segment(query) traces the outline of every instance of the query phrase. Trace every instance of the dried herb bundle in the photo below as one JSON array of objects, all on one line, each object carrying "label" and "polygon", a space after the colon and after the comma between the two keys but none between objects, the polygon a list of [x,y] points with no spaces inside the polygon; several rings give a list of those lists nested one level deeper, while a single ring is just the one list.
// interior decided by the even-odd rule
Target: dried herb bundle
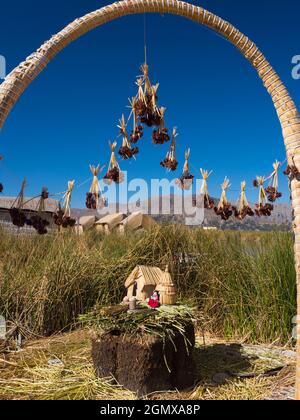
[{"label": "dried herb bundle", "polygon": [[208,179],[212,172],[207,171],[202,169],[200,169],[201,174],[203,179],[201,190],[201,195],[205,196],[204,197],[204,208],[207,209],[213,209],[214,207],[214,200],[209,196],[208,189],[208,182],[207,184]]},{"label": "dried herb bundle", "polygon": [[124,176],[117,161],[115,154],[115,150],[117,145],[117,142],[113,142],[115,143],[110,144],[111,154],[111,156],[109,164],[108,171],[105,175],[103,179],[104,182],[109,185],[113,182],[118,183],[119,183],[123,182],[124,178]]},{"label": "dried herb bundle", "polygon": [[255,213],[254,212],[249,205],[246,195],[245,188],[246,190],[246,183],[245,181],[241,183],[241,193],[238,207],[232,207],[233,213],[234,211],[234,216],[239,220],[243,220],[248,216],[253,217]]},{"label": "dried herb bundle", "polygon": [[24,193],[26,185],[26,180],[25,178],[22,184],[21,189],[21,190],[18,196],[12,207],[9,211],[10,215],[13,225],[17,226],[18,227],[24,227],[27,222],[26,214],[25,214],[23,210],[24,202]]},{"label": "dried herb bundle", "polygon": [[165,159],[160,163],[161,166],[169,170],[170,171],[176,171],[176,170],[178,166],[178,162],[176,158],[176,137],[178,136],[177,129],[173,127],[172,137],[172,141],[168,152]]},{"label": "dried herb bundle", "polygon": [[101,199],[101,194],[99,184],[98,176],[101,171],[100,169],[100,165],[96,166],[90,165],[90,170],[93,175],[93,178],[90,190],[86,195],[86,207],[89,209],[97,210],[101,205],[104,206],[103,200],[99,200]]},{"label": "dried herb bundle", "polygon": [[227,199],[226,192],[230,185],[229,179],[226,176],[225,179],[222,185],[221,186],[222,192],[220,200],[218,206],[214,208],[215,213],[219,216],[221,216],[222,220],[226,221],[231,217],[233,213],[231,204]]},{"label": "dried herb bundle", "polygon": [[122,117],[120,121],[120,125],[118,126],[120,129],[120,134],[123,138],[122,143],[122,145],[119,150],[119,155],[125,160],[129,159],[133,157],[137,154],[138,154],[139,150],[137,147],[132,148],[127,131],[126,130],[126,124],[124,115],[122,115]]},{"label": "dried herb bundle", "polygon": [[271,214],[274,208],[271,204],[267,203],[267,196],[266,191],[264,187],[265,179],[264,177],[257,177],[257,179],[252,183],[255,187],[259,188],[259,197],[258,202],[256,205],[255,213],[258,217],[265,216],[271,216]]},{"label": "dried herb bundle", "polygon": [[64,196],[64,200],[63,209],[61,209],[60,205],[58,210],[54,215],[54,221],[57,226],[60,226],[64,228],[73,227],[74,227],[76,223],[75,219],[71,218],[71,203],[72,193],[75,185],[75,181],[69,181],[68,184],[68,189],[65,193]]},{"label": "dried herb bundle", "polygon": [[176,180],[176,185],[183,190],[188,190],[191,188],[193,181],[194,177],[190,172],[189,167],[190,149],[188,149],[185,153],[185,163],[184,165],[182,174],[180,178]]}]

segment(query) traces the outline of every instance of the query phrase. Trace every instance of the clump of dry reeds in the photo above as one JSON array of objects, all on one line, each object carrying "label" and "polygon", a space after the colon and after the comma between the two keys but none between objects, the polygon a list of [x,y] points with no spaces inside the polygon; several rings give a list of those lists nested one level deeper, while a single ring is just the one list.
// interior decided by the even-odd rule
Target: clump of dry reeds
[{"label": "clump of dry reeds", "polygon": [[129,233],[121,237],[113,234],[106,237],[92,231],[79,237],[70,232],[54,233],[40,237],[12,236],[0,230],[1,291],[0,298],[0,311],[6,318],[17,322],[29,331],[37,334],[48,335],[58,331],[68,329],[76,323],[78,315],[88,312],[96,303],[106,305],[120,303],[126,294],[124,284],[126,279],[137,264],[164,267],[169,262],[179,293],[179,299],[197,305],[209,323],[209,328],[216,333],[228,336],[246,336],[253,341],[273,341],[288,342],[291,334],[291,320],[296,313],[295,276],[292,233],[205,232],[199,229],[190,229],[184,226],[163,226],[155,228],[152,232],[138,235]]}]

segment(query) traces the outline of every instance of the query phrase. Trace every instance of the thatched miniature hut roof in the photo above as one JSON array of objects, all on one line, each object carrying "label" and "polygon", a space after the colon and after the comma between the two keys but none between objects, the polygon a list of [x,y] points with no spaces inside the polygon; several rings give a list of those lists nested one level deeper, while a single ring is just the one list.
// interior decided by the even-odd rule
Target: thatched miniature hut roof
[{"label": "thatched miniature hut roof", "polygon": [[[34,211],[37,209],[39,202],[39,198],[35,198],[31,200],[31,198],[25,196],[24,201],[25,205],[23,206],[22,210]],[[11,209],[14,204],[16,200],[16,197],[7,197],[3,196],[5,197],[0,197],[0,209],[4,210],[8,210]],[[45,210],[46,212],[53,213],[57,211],[58,207],[58,201],[50,198],[46,200],[45,201]],[[29,201],[28,203],[26,202]]]},{"label": "thatched miniature hut roof", "polygon": [[141,229],[150,230],[155,226],[157,225],[156,221],[150,216],[142,213],[143,212],[135,212],[130,215],[124,220],[120,223],[120,226],[126,228],[124,229],[136,230]]},{"label": "thatched miniature hut roof", "polygon": [[137,281],[139,274],[143,277],[145,286],[147,285],[151,285],[155,286],[160,283],[163,273],[158,267],[141,266],[137,266],[132,272],[125,282],[125,287],[128,288],[134,283]]},{"label": "thatched miniature hut roof", "polygon": [[110,214],[102,218],[97,222],[94,224],[97,226],[103,226],[107,225],[110,229],[112,229],[122,222],[126,216],[122,213],[116,213],[114,214]]}]

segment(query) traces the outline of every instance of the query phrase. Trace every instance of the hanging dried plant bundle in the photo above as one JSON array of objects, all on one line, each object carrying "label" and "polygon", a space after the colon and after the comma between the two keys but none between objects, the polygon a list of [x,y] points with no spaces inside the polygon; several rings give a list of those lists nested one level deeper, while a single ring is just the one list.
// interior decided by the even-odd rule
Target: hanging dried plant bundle
[{"label": "hanging dried plant bundle", "polygon": [[291,178],[298,178],[300,175],[300,173],[294,161],[294,157],[292,157],[292,163],[289,163],[286,169],[283,173]]},{"label": "hanging dried plant bundle", "polygon": [[221,197],[218,206],[214,208],[215,213],[219,216],[221,216],[222,220],[226,221],[231,217],[233,213],[231,204],[232,203],[228,202],[226,192],[230,185],[229,179],[226,176],[225,179],[222,185],[221,184],[222,192]]},{"label": "hanging dried plant bundle", "polygon": [[39,233],[37,234],[44,235],[48,233],[48,232],[46,228],[50,225],[49,221],[47,220],[43,217],[43,213],[45,213],[46,209],[45,202],[49,197],[49,193],[47,188],[43,187],[36,211],[38,213],[32,216],[31,216],[30,220],[26,223],[30,225]]},{"label": "hanging dried plant bundle", "polygon": [[111,154],[111,156],[109,164],[108,171],[105,175],[103,179],[104,182],[109,185],[113,182],[117,183],[121,183],[124,179],[124,175],[121,171],[120,167],[118,163],[115,155],[115,151],[117,144],[117,142],[113,142],[115,143],[110,144]]},{"label": "hanging dried plant bundle", "polygon": [[90,190],[86,195],[86,207],[89,209],[97,210],[100,200],[101,196],[99,184],[98,176],[100,172],[100,165],[96,166],[90,165],[90,170],[93,176],[92,184],[91,185]]},{"label": "hanging dried plant bundle", "polygon": [[170,171],[176,171],[176,170],[178,166],[178,162],[176,158],[176,137],[178,136],[177,129],[173,127],[172,137],[172,141],[168,152],[165,159],[160,163],[161,166],[169,170]]},{"label": "hanging dried plant bundle", "polygon": [[283,197],[282,196],[282,193],[278,192],[278,172],[280,168],[281,165],[280,162],[276,161],[273,165],[274,170],[272,174],[271,175],[271,180],[270,184],[266,190],[267,196],[269,201],[273,203],[274,202],[279,198]]},{"label": "hanging dried plant bundle", "polygon": [[123,138],[122,143],[122,145],[119,150],[119,155],[125,160],[127,160],[133,157],[138,154],[139,150],[137,147],[132,147],[129,138],[128,134],[126,130],[126,124],[124,115],[122,115],[122,117],[120,121],[120,125],[118,126],[120,129],[120,134]]},{"label": "hanging dried plant bundle", "polygon": [[184,165],[182,174],[180,178],[176,180],[176,185],[183,190],[188,190],[191,188],[193,181],[194,177],[190,172],[189,167],[190,149],[188,149],[185,153],[185,163]]},{"label": "hanging dried plant bundle", "polygon": [[161,145],[165,143],[170,141],[170,137],[168,133],[168,129],[165,126],[164,116],[166,111],[166,108],[161,107],[159,111],[161,118],[160,122],[159,127],[158,129],[153,131],[152,138],[154,144]]},{"label": "hanging dried plant bundle", "polygon": [[63,208],[62,210],[60,206],[59,209],[54,215],[54,221],[57,226],[60,226],[64,228],[73,227],[74,227],[76,223],[75,219],[71,218],[71,205],[72,193],[75,185],[75,181],[69,181],[68,184],[68,189],[64,195],[64,201]]},{"label": "hanging dried plant bundle", "polygon": [[27,221],[26,215],[23,210],[24,202],[24,193],[26,185],[26,180],[25,178],[22,184],[21,189],[21,190],[15,202],[12,207],[9,211],[10,215],[13,225],[17,226],[18,227],[24,227]]},{"label": "hanging dried plant bundle", "polygon": [[271,216],[271,214],[274,208],[271,204],[267,203],[267,195],[264,186],[265,181],[266,181],[264,177],[257,177],[253,184],[255,187],[259,188],[259,197],[258,202],[256,205],[255,213],[258,217],[265,216]]},{"label": "hanging dried plant bundle", "polygon": [[239,220],[243,220],[248,216],[253,217],[255,213],[254,212],[249,205],[246,195],[245,188],[246,190],[246,183],[245,181],[241,183],[241,193],[238,207],[232,207],[233,213],[234,211],[234,216]]},{"label": "hanging dried plant bundle", "polygon": [[129,100],[130,103],[131,113],[133,116],[133,129],[130,136],[130,140],[131,144],[135,144],[142,138],[144,134],[144,130],[142,125],[138,124],[137,125],[138,116],[137,103],[138,99],[136,98],[132,98],[133,99]]},{"label": "hanging dried plant bundle", "polygon": [[161,117],[157,103],[158,99],[157,92],[160,84],[152,85],[149,76],[149,68],[147,64],[144,64],[140,67],[143,74],[142,78],[137,79],[138,91],[137,97],[135,105],[136,115],[139,118],[141,123],[149,127],[156,126],[160,126],[161,122]]},{"label": "hanging dried plant bundle", "polygon": [[201,195],[205,196],[204,197],[204,208],[207,209],[213,209],[214,207],[214,200],[209,196],[208,189],[208,182],[207,184],[208,179],[212,172],[207,171],[202,169],[200,169],[201,174],[203,179],[201,190]]}]

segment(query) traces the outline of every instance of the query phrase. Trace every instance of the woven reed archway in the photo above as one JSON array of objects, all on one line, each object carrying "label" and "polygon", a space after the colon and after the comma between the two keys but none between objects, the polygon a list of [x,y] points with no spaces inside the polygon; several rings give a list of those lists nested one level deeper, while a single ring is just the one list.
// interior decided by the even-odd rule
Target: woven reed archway
[{"label": "woven reed archway", "polygon": [[[89,31],[103,24],[126,15],[141,13],[170,13],[187,18],[213,29],[236,46],[257,71],[271,97],[277,112],[282,128],[289,164],[294,159],[295,165],[300,166],[300,117],[293,101],[284,85],[275,71],[259,49],[250,39],[229,23],[204,9],[185,2],[174,0],[124,0],[102,8],[77,19],[54,36],[11,72],[0,86],[0,129],[4,124],[5,120],[21,95],[30,84],[54,57],[59,52],[73,41]],[[291,183],[294,218],[295,244],[295,255],[297,278],[297,294],[298,316],[297,328],[298,334],[297,359],[297,399],[300,400],[300,181],[294,179]]]}]

